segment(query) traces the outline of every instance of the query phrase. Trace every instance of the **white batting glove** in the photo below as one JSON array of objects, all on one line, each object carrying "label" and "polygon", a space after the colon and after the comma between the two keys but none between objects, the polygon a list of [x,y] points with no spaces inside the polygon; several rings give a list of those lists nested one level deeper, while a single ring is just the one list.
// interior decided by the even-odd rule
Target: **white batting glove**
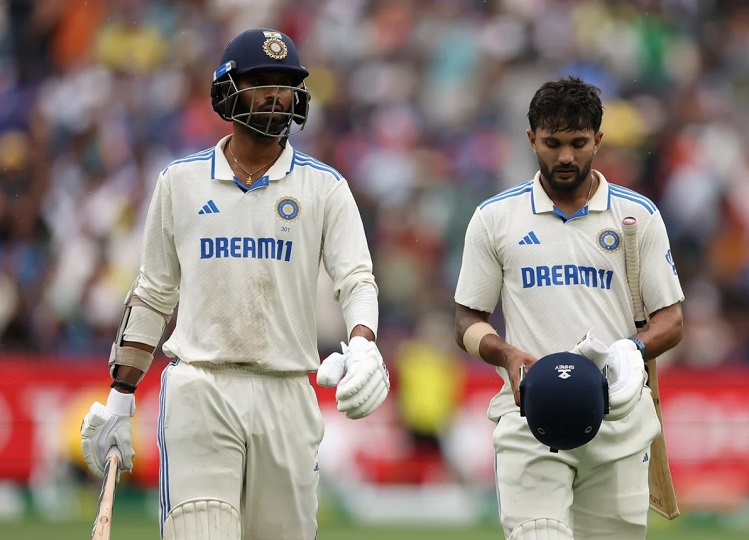
[{"label": "white batting glove", "polygon": [[89,411],[84,417],[81,427],[82,447],[84,458],[90,470],[98,479],[103,477],[107,456],[113,453],[119,454],[120,460],[119,471],[131,471],[135,454],[132,444],[131,425],[131,418],[135,411],[135,398],[133,394],[125,394],[112,389],[109,395],[106,406],[98,402],[93,403]]},{"label": "white batting glove", "polygon": [[609,347],[589,333],[573,348],[572,352],[584,356],[594,362],[601,371],[605,371],[609,385],[609,413],[605,416],[605,420],[618,420],[630,413],[640,399],[647,379],[647,374],[642,357],[635,344],[629,339],[618,340]]},{"label": "white batting glove", "polygon": [[360,336],[350,339],[348,346],[342,342],[342,353],[334,352],[322,362],[317,374],[317,383],[325,388],[337,386],[336,397],[339,411],[344,412],[349,419],[359,419],[370,415],[385,401],[390,388],[389,373],[376,344]]},{"label": "white batting glove", "polygon": [[611,355],[611,351],[609,347],[600,340],[592,336],[592,330],[589,330],[579,343],[575,345],[571,352],[577,354],[584,356],[595,363],[599,370],[603,372],[606,367]]}]

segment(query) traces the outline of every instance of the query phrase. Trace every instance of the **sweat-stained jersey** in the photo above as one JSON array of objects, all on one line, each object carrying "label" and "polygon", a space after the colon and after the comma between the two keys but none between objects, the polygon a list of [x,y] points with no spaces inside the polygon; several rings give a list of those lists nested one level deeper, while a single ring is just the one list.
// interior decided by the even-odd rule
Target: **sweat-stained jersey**
[{"label": "sweat-stained jersey", "polygon": [[[140,269],[135,294],[156,310],[170,314],[179,301],[179,311],[174,332],[162,347],[167,355],[188,362],[203,361],[247,364],[260,371],[316,371],[319,366],[315,309],[318,273],[321,261],[333,281],[334,291],[341,305],[348,332],[361,323],[376,333],[378,320],[377,295],[371,260],[360,214],[346,180],[336,170],[296,150],[288,143],[273,167],[249,189],[236,179],[223,153],[229,135],[214,147],[173,162],[160,173],[146,221]],[[125,340],[143,340],[125,330]]]},{"label": "sweat-stained jersey", "polygon": [[[600,181],[598,189],[587,205],[568,219],[557,210],[540,183],[540,174],[483,202],[476,210],[467,228],[462,265],[455,293],[456,303],[478,311],[493,313],[500,299],[505,326],[504,338],[508,343],[538,358],[551,353],[570,350],[590,330],[607,345],[635,334],[633,307],[627,283],[621,221],[624,217],[634,216],[638,223],[638,242],[641,268],[640,285],[646,311],[650,313],[682,301],[683,295],[661,213],[649,199],[629,189],[608,182],[600,172],[594,171]],[[506,384],[490,406],[489,416],[494,419],[515,408],[506,369],[496,368]]]}]

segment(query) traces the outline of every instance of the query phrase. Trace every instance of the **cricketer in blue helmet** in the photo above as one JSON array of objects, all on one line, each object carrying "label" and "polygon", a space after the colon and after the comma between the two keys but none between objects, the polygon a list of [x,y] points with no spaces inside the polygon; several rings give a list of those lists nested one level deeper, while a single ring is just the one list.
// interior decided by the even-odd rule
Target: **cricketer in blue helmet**
[{"label": "cricketer in blue helmet", "polygon": [[[661,431],[650,390],[644,387],[644,362],[669,350],[681,340],[683,294],[661,213],[648,197],[610,181],[592,165],[605,137],[600,128],[604,109],[599,89],[575,76],[543,83],[529,101],[527,137],[539,168],[534,176],[485,200],[477,206],[466,230],[462,263],[454,296],[456,340],[470,355],[496,367],[504,385],[489,404],[488,416],[496,425],[493,436],[499,515],[505,538],[516,540],[534,538],[602,538],[622,540],[642,540],[646,537],[649,505],[648,464],[651,443]],[[635,216],[639,228],[640,290],[650,324],[638,330],[627,278],[622,219]],[[561,351],[572,351],[583,335],[587,337],[578,345],[593,366],[574,360],[575,369],[567,372],[539,360]],[[589,371],[588,390],[567,388],[561,376],[583,373]],[[603,390],[600,385],[604,370],[608,375],[610,412],[602,413]],[[520,413],[520,369],[527,371],[523,392],[523,417]],[[499,307],[504,328],[495,329],[489,321]]]},{"label": "cricketer in blue helmet", "polygon": [[[272,28],[246,30],[229,42],[214,71],[210,95],[213,109],[231,125],[231,132],[214,146],[170,163],[160,172],[146,221],[139,274],[125,300],[125,312],[109,360],[113,387],[106,405],[94,403],[81,428],[84,457],[94,474],[100,475],[107,453],[120,453],[125,471],[134,465],[129,421],[135,410],[134,391],[147,370],[178,301],[180,305],[175,327],[162,349],[173,360],[161,375],[158,445],[160,456],[159,494],[161,537],[165,540],[241,540],[245,539],[312,540],[317,536],[318,449],[324,433],[323,418],[308,374],[318,372],[318,384],[336,387],[337,408],[352,420],[371,415],[388,396],[389,375],[375,341],[378,324],[377,288],[361,216],[346,179],[334,168],[292,147],[288,137],[305,126],[310,98],[304,82],[308,74],[290,37]],[[321,363],[317,345],[315,295],[321,263],[331,278],[347,329],[347,343]]]}]

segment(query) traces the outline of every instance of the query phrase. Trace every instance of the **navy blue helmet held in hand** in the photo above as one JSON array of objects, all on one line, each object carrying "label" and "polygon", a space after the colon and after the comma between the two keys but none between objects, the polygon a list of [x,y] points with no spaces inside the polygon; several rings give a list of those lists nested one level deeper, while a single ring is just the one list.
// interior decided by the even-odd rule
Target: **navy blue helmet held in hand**
[{"label": "navy blue helmet held in hand", "polygon": [[[303,80],[310,74],[301,64],[295,44],[287,35],[276,30],[260,28],[244,31],[230,41],[221,57],[221,65],[214,71],[211,92],[212,106],[222,119],[237,122],[264,136],[271,137],[289,137],[293,122],[299,126],[297,131],[303,129],[307,119],[309,104],[309,94]],[[290,85],[271,85],[257,86],[240,84],[243,77],[269,72],[289,75]],[[278,111],[279,95],[285,91],[293,93],[290,109]],[[257,108],[255,96],[268,95],[269,103]]]},{"label": "navy blue helmet held in hand", "polygon": [[580,355],[568,352],[559,352],[542,357],[529,369],[520,383],[520,415],[525,416],[534,437],[553,451],[574,449],[588,443],[595,437],[608,410],[608,384],[605,377],[592,361]]}]

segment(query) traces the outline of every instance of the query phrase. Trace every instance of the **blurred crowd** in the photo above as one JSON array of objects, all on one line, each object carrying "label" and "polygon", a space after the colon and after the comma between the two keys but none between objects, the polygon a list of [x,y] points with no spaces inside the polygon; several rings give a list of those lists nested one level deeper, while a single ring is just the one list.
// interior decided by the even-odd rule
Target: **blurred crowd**
[{"label": "blurred crowd", "polygon": [[[419,335],[452,336],[452,302],[466,226],[476,206],[491,195],[532,177],[537,167],[525,135],[527,106],[536,88],[547,80],[574,73],[601,87],[605,109],[603,146],[595,165],[611,181],[642,192],[659,205],[672,238],[672,249],[686,294],[684,339],[668,360],[689,367],[749,362],[749,5],[743,0],[292,0],[4,0],[0,22],[0,352],[40,352],[71,357],[107,353],[122,313],[122,300],[138,270],[142,224],[158,172],[174,159],[213,146],[230,128],[210,108],[211,75],[229,38],[248,27],[267,26],[282,30],[294,39],[310,75],[311,114],[305,130],[291,138],[294,146],[334,166],[348,179],[362,211],[374,258],[381,299],[380,342],[387,359],[402,357],[405,343]],[[322,348],[336,348],[334,331],[326,332],[327,317],[321,317]]]}]

